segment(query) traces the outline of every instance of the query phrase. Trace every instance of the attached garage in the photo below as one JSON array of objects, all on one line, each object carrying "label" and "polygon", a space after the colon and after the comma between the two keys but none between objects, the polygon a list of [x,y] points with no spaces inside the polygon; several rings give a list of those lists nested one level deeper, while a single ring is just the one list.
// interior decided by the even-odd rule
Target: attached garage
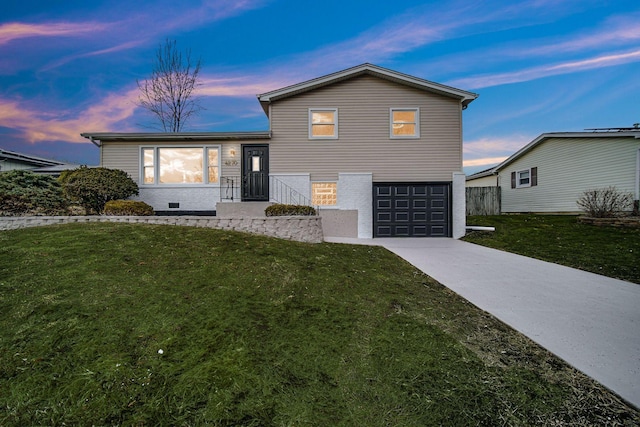
[{"label": "attached garage", "polygon": [[373,183],[373,221],[374,237],[452,237],[450,201],[451,203],[451,182],[443,183]]}]

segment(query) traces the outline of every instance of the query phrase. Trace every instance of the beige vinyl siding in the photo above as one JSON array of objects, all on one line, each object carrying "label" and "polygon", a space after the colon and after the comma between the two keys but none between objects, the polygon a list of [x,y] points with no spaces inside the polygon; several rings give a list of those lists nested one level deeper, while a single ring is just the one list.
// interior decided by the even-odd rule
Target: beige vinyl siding
[{"label": "beige vinyl siding", "polygon": [[136,183],[140,184],[139,179],[140,148],[140,144],[128,142],[106,142],[102,144],[101,155],[101,166],[107,168],[124,170]]},{"label": "beige vinyl siding", "polygon": [[[461,119],[461,103],[454,99],[416,89],[371,76],[361,76],[272,103],[271,110],[272,138],[270,144],[270,173],[311,173],[311,180],[336,180],[338,172],[372,172],[374,182],[431,181],[451,181],[453,172],[462,170]],[[338,139],[326,140],[308,140],[308,114],[309,108],[338,108]],[[390,108],[420,108],[420,139],[390,139]]]},{"label": "beige vinyl siding", "polygon": [[496,175],[486,176],[481,178],[477,178],[472,180],[466,181],[466,187],[493,187],[497,186],[498,178]]},{"label": "beige vinyl siding", "polygon": [[[580,212],[576,202],[585,190],[614,186],[621,191],[633,193],[634,187],[637,151],[640,147],[640,140],[629,137],[611,137],[595,138],[551,138],[545,141],[500,171],[500,184],[502,188],[502,212]],[[511,172],[532,168],[537,167],[538,186],[511,189]]]},{"label": "beige vinyl siding", "polygon": [[[107,168],[121,169],[128,173],[134,181],[140,185],[140,148],[143,146],[170,146],[174,147],[185,146],[220,145],[222,154],[222,169],[220,174],[224,177],[241,176],[241,144],[255,144],[257,141],[234,141],[232,144],[227,141],[209,141],[161,142],[145,141],[143,142],[104,142],[101,148],[101,166]],[[230,152],[232,148],[235,149],[235,158],[231,157]],[[233,161],[237,162],[234,166]]]}]

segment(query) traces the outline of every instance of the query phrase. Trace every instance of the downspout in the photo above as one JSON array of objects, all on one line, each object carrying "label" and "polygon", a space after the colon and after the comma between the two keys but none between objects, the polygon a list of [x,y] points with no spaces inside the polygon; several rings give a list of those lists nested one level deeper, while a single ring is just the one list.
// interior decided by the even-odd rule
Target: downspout
[{"label": "downspout", "polygon": [[640,147],[637,151],[636,162],[636,171],[635,190],[635,201],[640,200]]},{"label": "downspout", "polygon": [[638,216],[640,209],[640,148],[638,148],[637,152],[636,161],[635,188],[634,209],[634,214]]}]

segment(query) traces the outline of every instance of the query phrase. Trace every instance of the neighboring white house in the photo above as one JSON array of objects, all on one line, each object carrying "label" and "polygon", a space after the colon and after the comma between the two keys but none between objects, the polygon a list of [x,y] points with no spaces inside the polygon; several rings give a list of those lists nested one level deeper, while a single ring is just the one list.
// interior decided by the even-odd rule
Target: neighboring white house
[{"label": "neighboring white house", "polygon": [[[0,172],[15,170],[30,170],[39,173],[47,173],[59,174],[63,167],[68,164],[55,160],[47,159],[27,154],[1,149],[0,150]],[[77,165],[72,166],[77,167]]]},{"label": "neighboring white house", "polygon": [[361,237],[441,236],[462,237],[465,231],[464,175],[462,171],[462,111],[476,98],[476,94],[368,64],[362,65],[259,95],[258,100],[269,120],[269,130],[260,132],[146,133],[82,133],[100,147],[100,166],[125,170],[140,186],[140,198],[161,212],[215,213],[220,216],[262,213],[265,203],[294,201],[319,206],[326,236]]},{"label": "neighboring white house", "polygon": [[503,213],[535,212],[546,213],[579,213],[580,210],[576,202],[585,191],[612,186],[622,192],[631,193],[636,201],[640,198],[640,128],[617,128],[613,129],[597,129],[591,132],[544,133],[494,168],[468,177],[466,186],[501,186],[501,205]]}]

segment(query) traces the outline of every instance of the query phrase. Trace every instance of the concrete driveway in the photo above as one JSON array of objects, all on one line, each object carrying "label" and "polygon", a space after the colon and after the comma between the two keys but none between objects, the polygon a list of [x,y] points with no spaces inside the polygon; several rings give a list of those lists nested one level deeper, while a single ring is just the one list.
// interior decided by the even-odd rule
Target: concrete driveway
[{"label": "concrete driveway", "polygon": [[387,248],[480,308],[492,314],[610,389],[635,406],[640,408],[640,285],[594,274],[453,239],[429,238],[383,238],[379,239],[327,239],[336,242],[378,245]]}]

